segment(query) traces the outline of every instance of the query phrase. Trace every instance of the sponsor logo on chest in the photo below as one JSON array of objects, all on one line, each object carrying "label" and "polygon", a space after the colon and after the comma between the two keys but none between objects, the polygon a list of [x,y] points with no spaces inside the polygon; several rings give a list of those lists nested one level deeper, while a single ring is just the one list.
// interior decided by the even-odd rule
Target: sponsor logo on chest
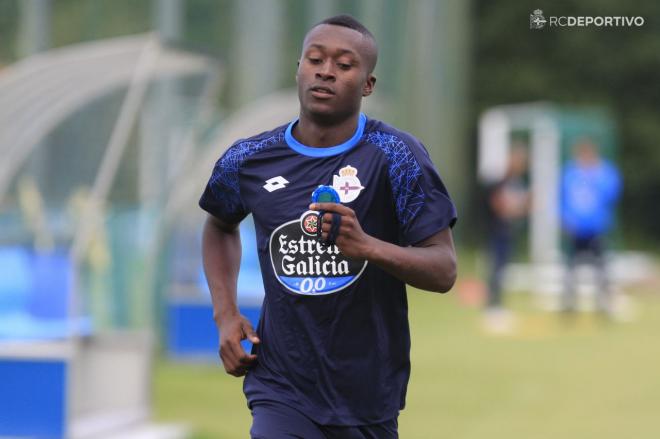
[{"label": "sponsor logo on chest", "polygon": [[[324,295],[338,292],[355,282],[366,268],[367,261],[345,258],[336,245],[322,246],[318,239],[318,212],[306,211],[299,218],[282,224],[271,233],[269,244],[269,253],[274,273],[278,281],[291,292],[303,295]],[[340,169],[337,175],[333,176],[333,188],[338,192],[341,203],[347,203],[355,200],[364,188],[357,176],[358,170],[349,165]]]},{"label": "sponsor logo on chest", "polygon": [[349,259],[342,255],[336,245],[325,247],[321,245],[316,236],[311,236],[316,226],[307,214],[299,219],[290,221],[275,229],[271,235],[269,245],[269,251],[274,273],[280,283],[291,292],[303,295],[321,295],[335,293],[347,287],[358,279],[367,265],[367,261]]},{"label": "sponsor logo on chest", "polygon": [[347,287],[357,280],[367,266],[367,261],[350,259],[344,256],[336,245],[322,246],[317,236],[318,230],[318,212],[312,211],[306,211],[297,219],[286,222],[275,229],[271,234],[269,242],[269,253],[274,273],[278,281],[291,292],[303,295],[321,295],[335,293]]}]

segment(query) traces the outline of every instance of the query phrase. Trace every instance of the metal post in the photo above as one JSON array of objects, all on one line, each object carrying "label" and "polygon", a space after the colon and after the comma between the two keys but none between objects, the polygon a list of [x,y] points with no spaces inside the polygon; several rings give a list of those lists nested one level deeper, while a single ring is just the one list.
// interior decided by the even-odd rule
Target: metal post
[{"label": "metal post", "polygon": [[[263,96],[281,87],[281,77],[283,56],[284,8],[280,0],[263,1],[259,0],[242,0],[236,3],[235,12],[236,33],[237,41],[233,48],[234,70],[233,75],[236,79],[235,95],[233,96],[234,104],[240,106]],[[291,64],[295,67],[295,59],[290,59]]]},{"label": "metal post", "polygon": [[71,249],[71,259],[73,266],[73,285],[72,292],[69,297],[68,321],[73,322],[78,315],[78,304],[76,300],[79,290],[79,272],[84,253],[94,232],[96,223],[93,219],[97,213],[101,209],[114,181],[124,151],[128,142],[131,131],[146,93],[150,78],[160,52],[158,42],[152,38],[145,47],[136,67],[118,117],[95,180],[86,209],[80,222],[81,226],[74,237]]},{"label": "metal post", "polygon": [[24,0],[19,2],[20,10],[20,27],[18,43],[18,53],[21,58],[29,56],[43,51],[49,48],[51,44],[51,0]]}]

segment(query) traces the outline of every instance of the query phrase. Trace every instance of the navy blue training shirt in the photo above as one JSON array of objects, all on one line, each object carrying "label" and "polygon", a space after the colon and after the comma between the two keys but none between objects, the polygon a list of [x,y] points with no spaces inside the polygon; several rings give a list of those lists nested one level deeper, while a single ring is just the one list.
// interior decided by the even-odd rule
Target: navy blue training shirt
[{"label": "navy blue training shirt", "polygon": [[423,145],[411,135],[361,114],[355,135],[344,143],[333,147],[317,148],[302,145],[290,134],[295,122],[233,144],[219,159],[200,201],[202,208],[227,223],[239,223],[248,213],[253,215],[265,294],[257,331],[261,343],[252,347],[258,362],[244,378],[244,390],[250,407],[262,401],[276,401],[297,409],[321,425],[362,425],[382,422],[396,417],[404,405],[410,370],[410,340],[405,283],[366,261],[348,259],[341,254],[336,246],[323,247],[316,241],[316,216],[308,209],[313,191],[320,185],[332,185],[340,195],[341,203],[354,210],[363,230],[378,239],[404,246],[413,245],[455,224],[456,210]]}]

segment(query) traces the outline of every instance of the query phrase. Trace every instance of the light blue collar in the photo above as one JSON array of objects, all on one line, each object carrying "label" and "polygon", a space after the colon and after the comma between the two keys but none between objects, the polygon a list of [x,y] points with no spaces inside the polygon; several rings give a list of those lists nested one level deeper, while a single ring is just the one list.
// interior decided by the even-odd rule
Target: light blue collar
[{"label": "light blue collar", "polygon": [[342,144],[326,147],[311,147],[303,144],[296,140],[292,134],[293,128],[298,121],[298,119],[291,122],[288,126],[285,132],[285,140],[288,146],[295,151],[306,156],[317,157],[323,157],[335,155],[345,152],[349,150],[358,144],[363,134],[367,119],[366,115],[364,113],[360,113],[357,127],[353,136]]}]

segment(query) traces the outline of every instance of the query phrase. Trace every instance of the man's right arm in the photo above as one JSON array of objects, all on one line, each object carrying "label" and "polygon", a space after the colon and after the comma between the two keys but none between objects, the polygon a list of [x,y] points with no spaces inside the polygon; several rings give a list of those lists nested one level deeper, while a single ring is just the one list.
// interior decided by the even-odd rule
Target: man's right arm
[{"label": "man's right arm", "polygon": [[245,375],[250,366],[256,361],[257,356],[246,353],[240,344],[241,340],[247,339],[255,345],[260,342],[249,321],[239,313],[237,302],[237,283],[241,257],[241,245],[239,228],[237,224],[228,224],[209,214],[204,227],[202,242],[202,252],[204,269],[211,294],[213,306],[213,317],[220,334],[220,356],[227,373],[237,377]]}]

